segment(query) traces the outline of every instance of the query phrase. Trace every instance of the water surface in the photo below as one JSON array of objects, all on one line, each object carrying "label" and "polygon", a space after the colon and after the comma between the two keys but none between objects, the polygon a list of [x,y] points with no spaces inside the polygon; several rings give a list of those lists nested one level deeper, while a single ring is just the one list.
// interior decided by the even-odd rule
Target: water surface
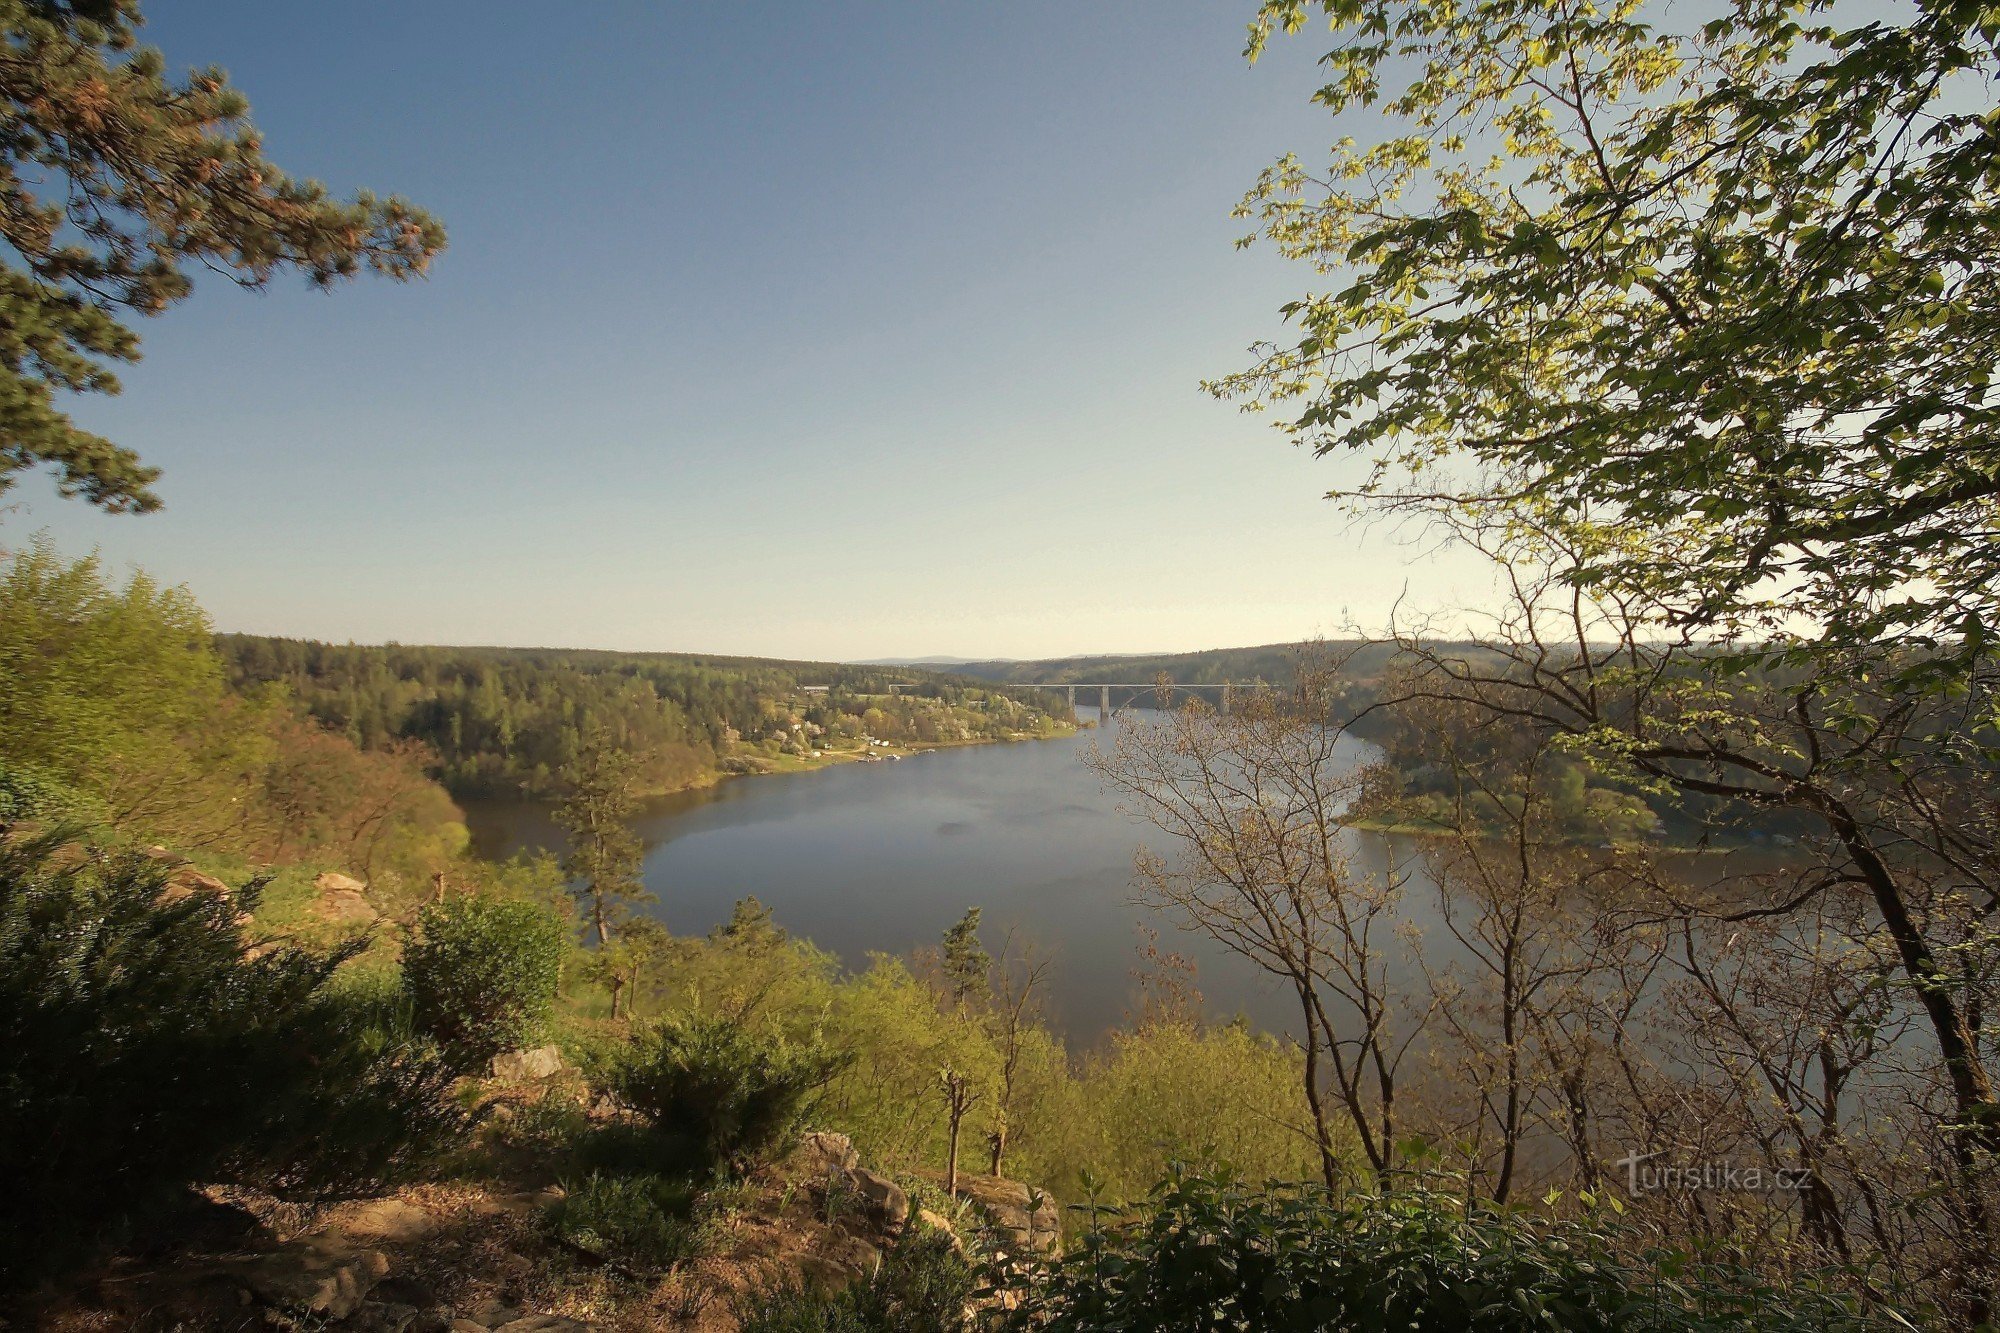
[{"label": "water surface", "polygon": [[[1133,855],[1143,844],[1170,851],[1166,837],[1121,810],[1083,760],[1093,745],[1110,743],[1118,723],[1059,739],[939,750],[891,762],[844,764],[810,773],[744,778],[649,803],[636,826],[647,846],[643,875],[660,902],[653,910],[675,934],[700,934],[727,920],[736,900],[752,894],[774,909],[778,923],[861,968],[872,951],[902,954],[931,943],[971,905],[984,909],[983,937],[992,949],[1011,928],[1052,958],[1049,1017],[1075,1040],[1088,1043],[1132,1009],[1142,924],[1161,930],[1163,947],[1195,957],[1208,1010],[1219,1018],[1241,1012],[1271,1031],[1294,1027],[1293,1000],[1255,968],[1134,900]],[[498,857],[531,847],[560,848],[563,839],[542,804],[519,801],[464,801],[478,851]],[[1378,862],[1389,853],[1379,839],[1363,839],[1362,860]],[[1351,740],[1356,763],[1372,748]]]}]

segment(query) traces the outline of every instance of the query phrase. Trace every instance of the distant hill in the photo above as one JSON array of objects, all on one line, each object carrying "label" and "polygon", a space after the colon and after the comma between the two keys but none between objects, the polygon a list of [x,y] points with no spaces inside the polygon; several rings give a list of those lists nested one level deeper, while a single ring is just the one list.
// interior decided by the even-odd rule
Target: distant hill
[{"label": "distant hill", "polygon": [[881,666],[927,668],[942,668],[955,667],[976,660],[962,657],[942,656],[929,656],[913,658],[892,658],[862,659],[851,664],[858,666]]},{"label": "distant hill", "polygon": [[[1171,682],[1187,685],[1254,682],[1283,683],[1294,679],[1298,658],[1308,645],[1291,643],[1169,654],[1101,655],[1030,661],[963,661],[952,664],[953,673],[1002,683],[1028,685],[1059,685],[1075,682],[1149,683],[1164,673]],[[1334,655],[1349,655],[1348,673],[1358,677],[1377,676],[1393,657],[1393,649],[1383,645],[1341,641],[1314,646]]]}]

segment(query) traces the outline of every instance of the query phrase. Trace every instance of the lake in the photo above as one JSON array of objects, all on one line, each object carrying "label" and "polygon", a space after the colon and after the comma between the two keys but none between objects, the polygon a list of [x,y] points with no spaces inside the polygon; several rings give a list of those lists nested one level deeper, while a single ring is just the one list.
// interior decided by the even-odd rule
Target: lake
[{"label": "lake", "polygon": [[[983,909],[982,937],[993,951],[1011,928],[1052,959],[1048,1017],[1073,1040],[1086,1045],[1123,1020],[1135,1003],[1132,971],[1140,962],[1141,924],[1160,929],[1163,947],[1194,957],[1211,1016],[1244,1015],[1274,1032],[1295,1026],[1295,1000],[1250,965],[1133,901],[1133,857],[1142,844],[1169,850],[1165,836],[1125,813],[1083,761],[1092,746],[1111,742],[1116,718],[1107,727],[1060,739],[937,750],[892,762],[842,764],[810,773],[740,778],[648,803],[636,826],[646,845],[644,879],[660,901],[654,912],[675,934],[701,934],[726,921],[736,900],[752,894],[772,908],[779,924],[861,968],[872,951],[900,954],[931,944],[972,905]],[[462,800],[477,851],[492,856],[563,845],[545,804],[519,800]],[[1386,839],[1361,836],[1356,869],[1378,868],[1391,855]],[[1373,747],[1349,737],[1355,762],[1364,762]]]}]

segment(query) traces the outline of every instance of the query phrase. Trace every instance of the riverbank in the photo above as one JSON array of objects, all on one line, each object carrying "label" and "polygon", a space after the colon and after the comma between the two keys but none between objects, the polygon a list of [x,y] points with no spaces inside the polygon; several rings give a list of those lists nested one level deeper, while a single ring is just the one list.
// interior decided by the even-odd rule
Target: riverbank
[{"label": "riverbank", "polygon": [[908,743],[904,742],[872,741],[860,747],[817,750],[801,755],[782,752],[774,756],[758,755],[731,756],[721,762],[752,760],[757,766],[732,770],[725,768],[719,772],[717,780],[723,777],[809,772],[847,763],[884,762],[898,761],[935,751],[1064,739],[1074,736],[1081,728],[1075,723],[1040,733],[1020,732],[1004,736]]},{"label": "riverbank", "polygon": [[[1609,841],[1600,834],[1576,833],[1557,839],[1558,845],[1620,852],[1641,850],[1676,856],[1708,856],[1750,853],[1785,853],[1797,844],[1780,835],[1750,836],[1728,839],[1710,838],[1705,841],[1682,841],[1654,838],[1641,841]],[[1429,821],[1366,816],[1340,820],[1341,826],[1358,832],[1414,839],[1437,840],[1459,837],[1459,829]],[[1483,829],[1484,838],[1495,840],[1511,837],[1511,831],[1499,825]]]}]

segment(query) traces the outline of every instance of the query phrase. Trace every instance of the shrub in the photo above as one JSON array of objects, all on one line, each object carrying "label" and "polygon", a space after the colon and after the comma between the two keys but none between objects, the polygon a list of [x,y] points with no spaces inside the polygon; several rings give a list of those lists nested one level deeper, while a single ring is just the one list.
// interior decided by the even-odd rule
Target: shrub
[{"label": "shrub", "polygon": [[104,815],[101,801],[79,791],[43,770],[12,765],[0,760],[0,825],[29,820],[52,822],[62,821],[86,823],[100,821]]},{"label": "shrub", "polygon": [[503,1051],[519,1048],[546,1022],[559,988],[562,961],[570,945],[568,926],[553,910],[531,901],[474,894],[453,896],[420,911],[415,937],[404,952],[403,980],[418,1028],[434,1037],[460,1069],[476,1068]]},{"label": "shrub", "polygon": [[335,971],[362,943],[324,954],[279,946],[247,957],[242,912],[255,907],[259,884],[230,897],[200,892],[162,901],[169,870],[149,858],[85,853],[54,832],[31,841],[0,842],[0,1181],[0,1285],[61,1265],[143,1223],[201,1183],[244,1183],[293,1194],[359,1189],[392,1178],[458,1141],[467,1120],[449,1097],[450,1076],[428,1043],[418,1041],[375,1004],[333,985]]},{"label": "shrub", "polygon": [[676,1016],[640,1030],[608,1078],[613,1094],[648,1117],[656,1137],[692,1169],[747,1168],[787,1147],[818,1094],[847,1063],[846,1058],[814,1043],[801,1044],[751,1033],[724,1019]]},{"label": "shrub", "polygon": [[1117,1230],[1096,1230],[1047,1274],[1021,1274],[1013,1326],[1056,1333],[1201,1328],[1316,1330],[1395,1329],[1419,1333],[1518,1333],[1554,1329],[1575,1333],[1714,1331],[1828,1333],[1911,1327],[1864,1313],[1836,1289],[1802,1277],[1777,1288],[1743,1267],[1647,1247],[1593,1220],[1555,1222],[1467,1206],[1462,1197],[1411,1185],[1385,1195],[1334,1196],[1309,1184],[1248,1189],[1225,1175],[1175,1173],[1157,1189],[1146,1217]]},{"label": "shrub", "polygon": [[649,1175],[623,1176],[593,1174],[548,1208],[543,1225],[552,1237],[601,1261],[615,1261],[629,1268],[658,1270],[701,1255],[711,1247],[715,1229],[711,1212],[703,1207],[693,1184]]},{"label": "shrub", "polygon": [[916,1233],[889,1251],[870,1280],[823,1296],[797,1284],[768,1289],[754,1296],[743,1313],[741,1333],[958,1333],[969,1326],[964,1311],[975,1290],[974,1274],[942,1232]]}]

